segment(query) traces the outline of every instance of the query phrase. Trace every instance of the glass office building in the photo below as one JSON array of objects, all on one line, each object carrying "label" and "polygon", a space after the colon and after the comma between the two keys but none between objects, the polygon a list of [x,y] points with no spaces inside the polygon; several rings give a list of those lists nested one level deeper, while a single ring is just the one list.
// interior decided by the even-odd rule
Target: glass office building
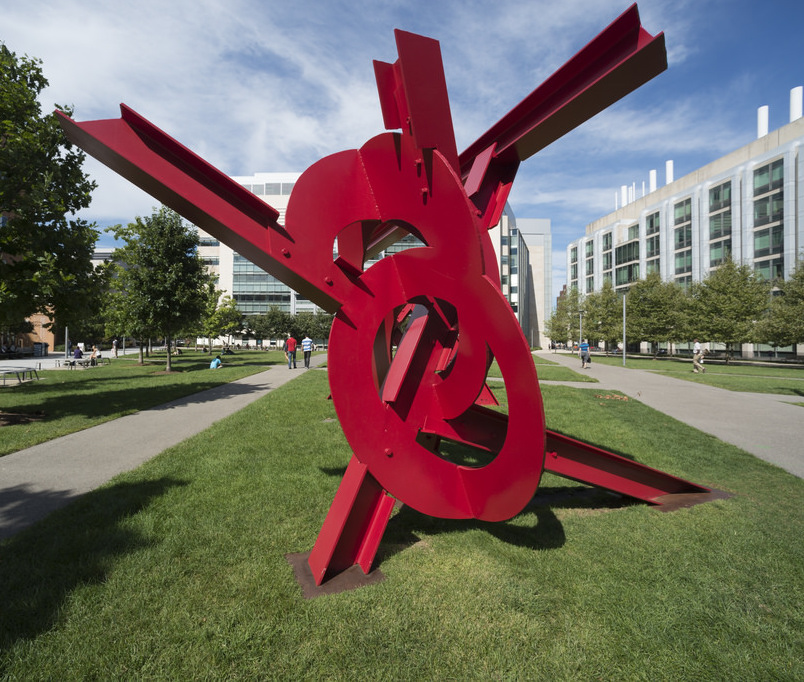
[{"label": "glass office building", "polygon": [[655,188],[655,171],[651,172],[651,190],[638,200],[623,193],[623,206],[588,225],[585,236],[570,243],[567,249],[568,286],[587,294],[600,290],[607,280],[619,291],[626,292],[632,283],[652,272],[659,272],[664,281],[674,281],[683,286],[702,280],[728,258],[751,265],[757,273],[769,280],[789,278],[804,250],[804,119],[801,112],[802,88],[791,91],[790,123],[770,133],[764,128],[760,109],[757,139],[727,155],[677,180],[669,177],[666,186]]}]

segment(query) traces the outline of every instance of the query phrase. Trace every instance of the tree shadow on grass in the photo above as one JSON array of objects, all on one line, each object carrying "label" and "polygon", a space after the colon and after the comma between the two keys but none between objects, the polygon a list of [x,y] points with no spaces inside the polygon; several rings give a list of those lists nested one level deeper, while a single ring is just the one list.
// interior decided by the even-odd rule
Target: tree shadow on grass
[{"label": "tree shadow on grass", "polygon": [[80,585],[102,583],[117,558],[147,545],[150,541],[128,528],[123,528],[122,522],[147,507],[151,501],[177,486],[186,486],[186,482],[170,478],[162,478],[157,480],[118,484],[88,493],[69,506],[54,513],[44,521],[0,544],[0,651],[7,649],[19,640],[32,639],[53,627],[66,597]]},{"label": "tree shadow on grass", "polygon": [[[104,388],[103,379],[91,386],[78,386],[68,397],[54,394],[46,398],[33,394],[29,403],[20,401],[12,407],[14,412],[25,414],[44,414],[44,421],[52,421],[64,418],[78,416],[89,418],[103,417],[120,412],[133,412],[154,409],[170,409],[178,403],[203,403],[227,397],[257,392],[263,389],[248,384],[231,382],[223,383],[199,378],[199,380],[178,385],[146,385],[134,387],[123,386],[112,388]],[[110,386],[116,386],[115,378],[108,378]]]}]

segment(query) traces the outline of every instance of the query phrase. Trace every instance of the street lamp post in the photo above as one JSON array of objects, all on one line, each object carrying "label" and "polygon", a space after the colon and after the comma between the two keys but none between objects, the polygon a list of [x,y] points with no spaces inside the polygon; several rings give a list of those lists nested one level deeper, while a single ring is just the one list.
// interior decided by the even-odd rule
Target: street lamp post
[{"label": "street lamp post", "polygon": [[622,354],[623,362],[623,366],[626,367],[626,297],[627,293],[624,293],[622,298],[623,310],[623,356]]},{"label": "street lamp post", "polygon": [[580,344],[583,340],[582,325],[582,318],[585,311],[581,310],[579,310],[579,346],[580,348]]}]

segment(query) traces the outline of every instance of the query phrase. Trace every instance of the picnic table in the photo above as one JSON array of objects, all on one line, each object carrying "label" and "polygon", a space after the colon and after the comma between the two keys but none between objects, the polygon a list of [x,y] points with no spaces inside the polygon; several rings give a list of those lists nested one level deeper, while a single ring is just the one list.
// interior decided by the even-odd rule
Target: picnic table
[{"label": "picnic table", "polygon": [[110,363],[110,359],[102,356],[94,358],[88,357],[76,358],[72,357],[65,360],[65,363],[71,370],[78,366],[84,368],[102,365],[105,361],[108,365]]},{"label": "picnic table", "polygon": [[12,375],[16,376],[17,379],[20,384],[27,379],[28,380],[39,379],[37,369],[34,367],[0,367],[0,375],[2,375],[2,381],[4,386],[6,383],[6,378]]}]

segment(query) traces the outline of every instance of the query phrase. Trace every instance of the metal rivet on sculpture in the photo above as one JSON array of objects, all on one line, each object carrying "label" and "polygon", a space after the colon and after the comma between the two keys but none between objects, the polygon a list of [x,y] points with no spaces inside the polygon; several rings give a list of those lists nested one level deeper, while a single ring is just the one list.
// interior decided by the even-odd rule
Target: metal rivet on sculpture
[{"label": "metal rivet on sculpture", "polygon": [[[498,521],[513,517],[534,497],[543,469],[660,505],[667,494],[710,492],[704,488],[546,430],[539,383],[528,344],[503,294],[488,229],[498,222],[520,162],[667,68],[663,34],[652,37],[641,26],[635,5],[461,154],[457,152],[438,41],[396,30],[399,59],[393,64],[374,62],[385,127],[399,132],[379,134],[361,148],[328,156],[306,170],[295,185],[282,226],[275,210],[122,104],[122,118],[80,123],[61,117],[68,138],[150,194],[335,316],[329,343],[329,379],[336,412],[354,454],[308,561],[316,584],[357,563],[368,574],[396,499],[430,516]],[[492,358],[499,363],[508,400],[507,415],[486,406],[495,401],[485,382]],[[440,453],[445,442],[472,447],[489,462],[477,467],[456,465]],[[371,257],[410,232],[426,245],[389,256],[366,268]]]}]

